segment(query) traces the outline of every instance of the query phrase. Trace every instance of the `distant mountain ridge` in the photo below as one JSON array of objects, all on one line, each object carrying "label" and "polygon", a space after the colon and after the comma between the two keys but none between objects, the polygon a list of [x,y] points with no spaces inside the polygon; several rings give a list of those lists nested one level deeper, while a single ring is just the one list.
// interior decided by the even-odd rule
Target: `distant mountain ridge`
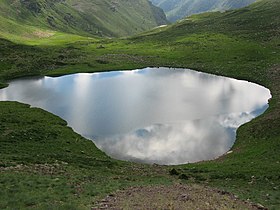
[{"label": "distant mountain ridge", "polygon": [[189,16],[193,14],[195,14],[212,11],[222,11],[244,7],[256,1],[257,0],[151,0],[152,3],[157,6],[163,9],[165,12],[169,21],[173,22],[180,19],[184,18],[185,16]]},{"label": "distant mountain ridge", "polygon": [[125,36],[137,33],[150,29],[159,25],[166,24],[167,22],[164,12],[155,6],[147,0],[135,0],[131,1],[125,0],[44,0],[2,0],[0,3],[0,29],[3,22],[7,21],[11,24],[15,23],[45,28],[64,32],[84,35],[111,36]]}]

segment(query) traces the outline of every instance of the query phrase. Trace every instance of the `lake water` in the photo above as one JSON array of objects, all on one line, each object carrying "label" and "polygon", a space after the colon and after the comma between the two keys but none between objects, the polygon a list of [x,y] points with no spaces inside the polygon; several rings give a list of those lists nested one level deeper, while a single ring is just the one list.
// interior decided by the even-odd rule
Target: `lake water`
[{"label": "lake water", "polygon": [[84,73],[64,76],[55,78],[47,77],[27,78],[11,81],[8,88],[0,90],[0,101],[17,101],[29,104],[35,107],[40,107],[65,119],[74,130],[84,136],[93,140],[96,145],[110,156],[118,159],[149,163],[166,164],[178,164],[213,159],[227,152],[233,145],[237,128],[264,112],[268,106],[268,100],[271,96],[270,91],[263,87],[253,83],[226,78],[184,69],[154,68],[146,68],[141,70],[98,73],[88,74]]}]

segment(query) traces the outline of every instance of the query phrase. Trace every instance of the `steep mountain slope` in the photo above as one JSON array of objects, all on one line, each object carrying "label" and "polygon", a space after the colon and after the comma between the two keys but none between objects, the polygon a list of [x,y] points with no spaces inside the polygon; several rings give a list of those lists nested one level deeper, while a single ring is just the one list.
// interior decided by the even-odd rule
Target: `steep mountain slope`
[{"label": "steep mountain slope", "polygon": [[[10,31],[12,34],[18,28],[23,31],[27,28],[31,30],[29,26],[34,26],[42,28],[71,33],[86,35],[111,36],[125,36],[141,32],[166,23],[166,18],[162,10],[156,7],[146,0],[129,1],[125,0],[81,0],[77,1],[71,0],[4,0],[0,2],[0,31]],[[19,26],[24,24],[24,28]]]},{"label": "steep mountain slope", "polygon": [[151,0],[152,3],[162,8],[165,12],[167,16],[168,20],[169,20],[173,22],[186,16],[188,16],[194,14],[206,12],[211,11],[222,11],[232,9],[240,8],[248,5],[256,1],[257,0],[202,0]]}]

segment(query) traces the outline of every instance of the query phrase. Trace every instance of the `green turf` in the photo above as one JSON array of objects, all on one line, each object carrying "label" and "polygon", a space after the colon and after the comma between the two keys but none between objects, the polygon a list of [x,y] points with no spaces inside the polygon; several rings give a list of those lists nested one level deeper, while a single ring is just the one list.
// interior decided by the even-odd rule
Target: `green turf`
[{"label": "green turf", "polygon": [[1,33],[14,35],[14,31],[17,34],[21,33],[24,36],[30,37],[34,36],[34,33],[30,33],[30,25],[34,30],[35,26],[39,29],[45,29],[90,36],[103,36],[108,37],[125,36],[141,32],[152,28],[167,22],[166,18],[162,10],[154,6],[147,0],[138,0],[137,2],[133,2],[121,0],[116,2],[107,0],[82,0],[76,1],[70,0],[58,1],[36,0],[28,0],[24,1],[20,0],[13,0],[13,3],[9,0],[2,0],[0,3],[0,36]]},{"label": "green turf", "polygon": [[[113,70],[125,70],[150,66],[161,66],[184,67],[211,73],[249,80],[266,86],[271,90],[273,97],[270,101],[270,107],[263,115],[238,129],[237,140],[230,154],[217,160],[179,166],[169,167],[150,166],[112,160],[96,149],[92,143],[76,134],[60,119],[39,109],[31,109],[26,106],[15,103],[0,102],[0,122],[1,160],[0,181],[1,187],[0,208],[19,209],[33,207],[50,209],[51,208],[89,208],[95,199],[108,193],[127,186],[179,182],[195,182],[225,189],[236,194],[241,198],[260,203],[272,209],[280,209],[280,162],[280,90],[280,36],[280,2],[276,0],[262,0],[245,9],[219,13],[210,13],[193,16],[177,24],[147,32],[131,38],[115,39],[88,38],[56,32],[53,37],[38,39],[38,38],[6,37],[0,40],[0,86],[5,84],[9,79],[29,75],[59,75],[77,72],[91,72]],[[179,175],[170,175],[169,172],[173,167]]]},{"label": "green turf", "polygon": [[146,185],[151,183],[156,184],[162,183],[166,184],[170,182],[167,171],[162,167],[158,167],[157,174],[152,166],[136,164],[114,160],[110,158],[96,148],[92,142],[73,132],[72,128],[66,127],[66,122],[40,109],[34,108],[14,102],[0,102],[0,128],[1,132],[0,139],[1,144],[0,151],[1,156],[0,167],[0,181],[1,191],[0,208],[20,209],[29,207],[38,208],[63,208],[67,209],[71,206],[72,209],[80,208],[89,208],[93,203],[96,196],[104,196],[109,193],[120,188],[133,185]]}]

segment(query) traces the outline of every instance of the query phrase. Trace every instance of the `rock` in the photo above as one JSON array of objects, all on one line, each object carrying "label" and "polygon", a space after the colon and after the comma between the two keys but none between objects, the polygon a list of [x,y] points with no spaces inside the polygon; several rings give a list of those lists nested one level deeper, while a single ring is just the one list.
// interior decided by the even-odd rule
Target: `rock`
[{"label": "rock", "polygon": [[98,46],[97,45],[97,49],[104,49],[105,48],[102,44]]},{"label": "rock", "polygon": [[186,201],[184,202],[192,200],[189,195],[185,194],[182,194],[178,199],[181,201]]},{"label": "rock", "polygon": [[259,204],[253,204],[253,207],[255,207],[259,210],[268,210],[268,208],[267,208],[262,205],[258,203]]},{"label": "rock", "polygon": [[188,180],[189,178],[190,177],[185,174],[181,174],[179,177],[179,179]]},{"label": "rock", "polygon": [[169,173],[169,174],[173,176],[174,175],[179,175],[179,172],[175,169],[174,168],[170,170]]}]

